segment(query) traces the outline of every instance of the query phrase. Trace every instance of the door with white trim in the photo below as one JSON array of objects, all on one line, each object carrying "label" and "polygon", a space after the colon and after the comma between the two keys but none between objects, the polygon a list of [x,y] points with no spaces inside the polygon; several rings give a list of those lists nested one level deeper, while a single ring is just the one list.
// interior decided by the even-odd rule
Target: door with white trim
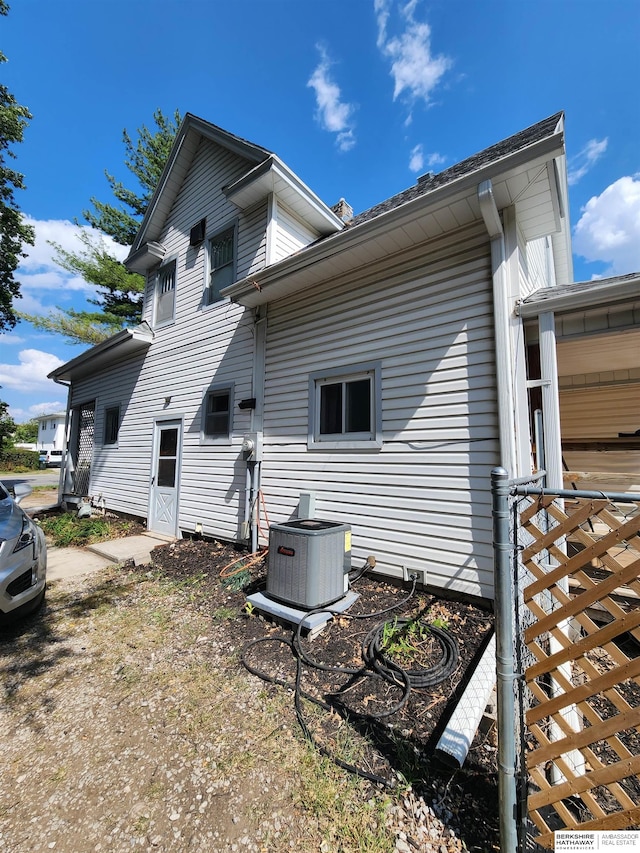
[{"label": "door with white trim", "polygon": [[150,531],[172,536],[177,535],[178,519],[178,507],[180,472],[180,457],[182,422],[177,420],[170,421],[157,421],[155,425],[154,446],[154,460],[150,493],[150,507],[148,527]]}]

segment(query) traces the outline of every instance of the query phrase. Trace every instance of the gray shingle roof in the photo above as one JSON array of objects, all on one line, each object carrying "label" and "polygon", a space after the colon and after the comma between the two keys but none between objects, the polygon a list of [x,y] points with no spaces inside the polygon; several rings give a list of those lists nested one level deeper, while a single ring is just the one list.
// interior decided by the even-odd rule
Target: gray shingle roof
[{"label": "gray shingle roof", "polygon": [[554,133],[563,115],[561,111],[536,124],[436,174],[422,177],[417,184],[401,192],[357,215],[348,224],[348,228],[374,218],[405,203],[447,184],[529,146]]}]

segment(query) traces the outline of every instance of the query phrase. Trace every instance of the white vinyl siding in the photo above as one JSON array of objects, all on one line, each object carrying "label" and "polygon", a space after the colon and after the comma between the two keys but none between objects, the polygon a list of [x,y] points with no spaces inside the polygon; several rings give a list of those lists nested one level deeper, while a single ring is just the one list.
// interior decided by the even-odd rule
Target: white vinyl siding
[{"label": "white vinyl siding", "polygon": [[[314,293],[269,305],[264,416],[264,456],[262,486],[272,522],[286,520],[295,510],[301,490],[316,492],[316,516],[353,525],[353,551],[355,564],[374,553],[379,571],[401,578],[403,566],[426,569],[429,584],[490,597],[493,589],[489,478],[491,468],[498,463],[498,449],[490,259],[486,240],[480,231],[461,231],[440,253],[434,245],[418,265],[414,256],[409,268],[363,270],[359,276],[315,286]],[[382,447],[376,451],[322,453],[307,450],[309,376],[327,369],[378,360],[381,364],[382,408]]]},{"label": "white vinyl siding", "polygon": [[[245,470],[239,464],[243,436],[251,427],[251,411],[235,409],[232,414],[231,431],[227,440],[201,444],[203,394],[211,385],[233,387],[235,400],[253,397],[253,321],[250,311],[224,300],[203,310],[207,243],[189,247],[189,230],[205,216],[210,235],[236,221],[238,230],[237,275],[245,275],[264,262],[264,233],[266,226],[266,205],[256,207],[245,215],[227,200],[221,189],[245,173],[252,164],[205,141],[198,150],[182,188],[175,201],[165,230],[157,239],[166,249],[166,258],[176,258],[176,301],[175,322],[155,329],[154,339],[145,356],[112,365],[108,370],[73,384],[74,404],[96,397],[96,442],[91,488],[107,508],[144,518],[148,516],[154,419],[184,418],[178,524],[181,530],[192,533],[201,522],[204,535],[235,540],[244,511]],[[121,404],[121,420],[117,445],[102,446],[104,408]],[[145,319],[151,322],[154,302],[152,295],[158,268],[148,275]]]},{"label": "white vinyl siding", "polygon": [[303,223],[281,204],[277,204],[277,225],[274,261],[279,261],[308,245],[318,238],[318,234]]},{"label": "white vinyl siding", "polygon": [[542,288],[552,286],[556,283],[552,268],[550,238],[544,237],[532,241],[525,245],[521,254],[526,258],[526,276],[522,280],[521,297],[525,298],[532,293]]}]

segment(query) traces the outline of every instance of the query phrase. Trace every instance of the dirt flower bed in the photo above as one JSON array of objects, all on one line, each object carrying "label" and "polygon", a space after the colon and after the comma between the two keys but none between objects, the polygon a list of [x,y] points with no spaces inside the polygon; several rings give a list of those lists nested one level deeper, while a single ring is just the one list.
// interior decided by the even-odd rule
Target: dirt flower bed
[{"label": "dirt flower bed", "polygon": [[[360,668],[362,639],[382,617],[333,619],[315,639],[299,638],[305,656],[328,669],[302,665],[295,694],[296,661],[290,645],[292,632],[246,609],[246,594],[264,583],[264,566],[235,564],[221,579],[221,571],[240,555],[227,546],[187,540],[155,549],[150,567],[124,566],[50,585],[45,610],[20,626],[0,634],[0,653],[4,698],[0,727],[4,749],[0,791],[0,850],[21,853],[37,849],[69,852],[144,850],[179,851],[318,851],[322,853],[493,850],[498,846],[494,732],[479,733],[462,770],[451,770],[433,758],[433,746],[472,659],[479,653],[490,629],[490,616],[476,608],[420,595],[405,601],[408,591],[365,577],[353,584],[360,596],[348,616],[376,613],[403,602],[388,618],[421,616],[457,637],[459,656],[445,679],[430,689],[411,690],[403,706],[389,717],[385,712],[401,701],[401,689],[380,679],[333,671]],[[299,713],[313,743],[303,733],[296,711],[296,694]],[[264,678],[249,673],[243,660]]]}]

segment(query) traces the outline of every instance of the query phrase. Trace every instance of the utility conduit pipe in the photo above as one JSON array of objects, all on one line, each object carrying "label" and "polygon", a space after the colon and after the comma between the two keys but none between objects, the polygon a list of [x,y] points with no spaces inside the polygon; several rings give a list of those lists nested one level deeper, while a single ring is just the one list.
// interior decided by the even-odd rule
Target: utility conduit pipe
[{"label": "utility conduit pipe", "polygon": [[484,652],[449,720],[445,729],[436,746],[436,754],[446,763],[461,768],[464,763],[496,683],[495,652],[495,635],[492,636]]}]

